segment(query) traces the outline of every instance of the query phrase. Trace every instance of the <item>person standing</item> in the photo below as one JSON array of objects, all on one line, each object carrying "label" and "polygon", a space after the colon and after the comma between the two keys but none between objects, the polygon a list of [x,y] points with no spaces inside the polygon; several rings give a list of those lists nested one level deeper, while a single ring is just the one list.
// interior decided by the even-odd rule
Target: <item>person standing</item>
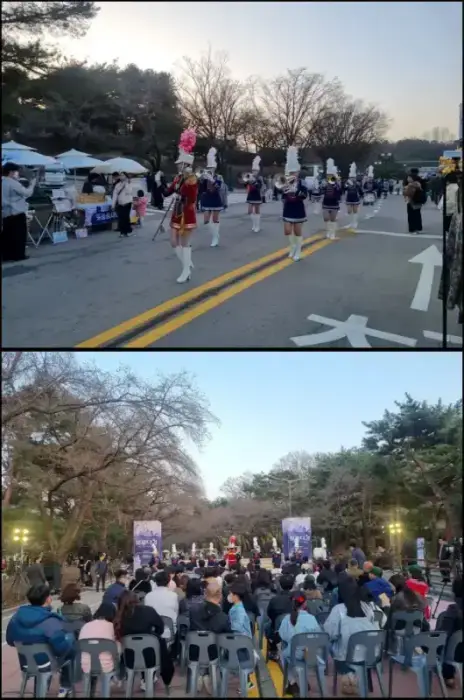
[{"label": "person standing", "polygon": [[161,170],[158,170],[154,177],[154,181],[152,187],[152,198],[153,204],[157,209],[162,211],[164,207],[164,191],[166,186],[166,182],[164,174]]},{"label": "person standing", "polygon": [[337,218],[340,207],[341,189],[336,166],[333,159],[328,159],[326,166],[326,180],[323,189],[323,196],[322,205],[323,217],[326,227],[326,238],[336,240],[337,222]]},{"label": "person standing", "polygon": [[407,183],[404,189],[404,195],[406,200],[407,206],[408,229],[410,233],[417,234],[422,231],[422,226],[421,207],[424,202],[424,192],[420,182],[420,178],[411,174],[407,178]]},{"label": "person standing", "polygon": [[112,197],[113,208],[117,214],[120,237],[128,237],[132,234],[132,230],[130,218],[131,210],[133,203],[133,198],[131,182],[127,173],[121,172],[119,175],[119,182],[115,185]]},{"label": "person standing", "polygon": [[262,197],[261,195],[264,181],[262,177],[259,173],[261,160],[260,156],[256,156],[253,160],[252,165],[252,176],[248,184],[247,191],[248,214],[250,215],[252,222],[252,231],[256,233],[260,231],[260,209],[262,202]]},{"label": "person standing", "polygon": [[33,194],[37,180],[33,178],[28,188],[19,182],[19,166],[11,162],[3,164],[2,173],[2,262],[9,262],[20,261],[28,259],[25,251],[28,231],[27,218],[28,204],[27,199]]},{"label": "person standing", "polygon": [[210,229],[212,238],[210,246],[215,248],[219,243],[220,213],[224,208],[223,200],[221,194],[223,183],[222,177],[216,173],[217,167],[216,154],[218,149],[211,147],[208,152],[207,157],[207,166],[199,182],[199,190],[201,190],[201,209],[204,213],[204,224]]},{"label": "person standing", "polygon": [[302,236],[302,225],[307,219],[304,201],[307,197],[308,191],[300,176],[300,165],[298,159],[298,151],[296,147],[291,146],[287,148],[286,166],[285,170],[286,182],[282,190],[283,208],[284,235],[288,238],[289,244],[289,252],[288,257],[296,261],[300,260],[303,237]]},{"label": "person standing", "polygon": [[102,591],[105,591],[105,584],[108,571],[108,564],[106,554],[103,554],[99,559],[99,560],[96,564],[95,568],[96,588],[96,592],[99,592],[100,583],[102,587]]},{"label": "person standing", "polygon": [[347,211],[350,217],[350,223],[349,228],[355,230],[358,228],[358,211],[362,196],[362,190],[356,178],[356,164],[353,162],[350,167],[349,177],[346,184],[346,203]]}]

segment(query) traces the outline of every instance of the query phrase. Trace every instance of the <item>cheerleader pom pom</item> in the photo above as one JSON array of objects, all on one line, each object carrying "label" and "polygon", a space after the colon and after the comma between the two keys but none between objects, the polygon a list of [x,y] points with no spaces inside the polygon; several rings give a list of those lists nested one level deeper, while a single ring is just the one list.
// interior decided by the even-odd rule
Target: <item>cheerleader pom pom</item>
[{"label": "cheerleader pom pom", "polygon": [[186,129],[181,135],[179,143],[179,148],[183,150],[183,151],[187,153],[191,153],[195,145],[196,141],[196,135],[195,131],[191,129]]}]

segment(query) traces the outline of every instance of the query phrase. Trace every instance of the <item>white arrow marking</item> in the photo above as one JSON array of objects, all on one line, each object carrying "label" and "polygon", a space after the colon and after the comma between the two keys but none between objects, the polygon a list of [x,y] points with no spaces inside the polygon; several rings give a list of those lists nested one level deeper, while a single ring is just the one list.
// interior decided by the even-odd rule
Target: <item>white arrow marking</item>
[{"label": "white arrow marking", "polygon": [[367,317],[352,314],[346,321],[340,321],[317,315],[311,314],[308,318],[309,321],[313,321],[325,325],[332,326],[332,330],[296,337],[292,337],[290,340],[300,347],[319,345],[336,341],[346,337],[353,348],[372,348],[366,336],[369,336],[412,347],[416,346],[418,340],[394,334],[388,333],[367,327]]},{"label": "white arrow marking", "polygon": [[[443,334],[438,332],[430,331],[422,331],[425,338],[442,342],[443,340]],[[462,346],[463,342],[462,338],[458,336],[447,334],[446,338],[448,342]]]},{"label": "white arrow marking", "polygon": [[408,261],[411,263],[417,263],[422,265],[421,274],[416,289],[415,294],[410,306],[411,309],[423,311],[428,311],[434,278],[435,267],[442,267],[442,257],[436,245],[432,245]]}]

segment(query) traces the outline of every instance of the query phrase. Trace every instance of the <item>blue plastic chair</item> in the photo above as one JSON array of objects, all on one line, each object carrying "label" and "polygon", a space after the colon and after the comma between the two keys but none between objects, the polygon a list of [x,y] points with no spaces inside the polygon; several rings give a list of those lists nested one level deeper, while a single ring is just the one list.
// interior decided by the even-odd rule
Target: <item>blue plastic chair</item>
[{"label": "blue plastic chair", "polygon": [[[26,645],[19,643],[15,643],[15,647],[25,663],[21,668],[21,678],[20,697],[24,697],[27,683],[29,679],[33,678],[35,685],[35,697],[40,698],[45,698],[47,694],[53,675],[59,673],[63,667],[70,666],[71,682],[71,695],[75,698],[74,687],[74,683],[73,664],[71,659],[60,665],[58,660],[51,649],[50,645],[42,643]],[[38,665],[37,660],[39,656],[49,658],[47,663]]]},{"label": "blue plastic chair", "polygon": [[[433,673],[437,676],[443,697],[448,697],[442,673],[442,666],[447,639],[446,632],[422,632],[416,635],[405,637],[403,653],[391,655],[389,662],[389,697],[392,697],[393,667],[395,663],[412,670],[416,674],[421,698],[430,698]],[[424,653],[418,654],[415,650],[421,648]]]},{"label": "blue plastic chair", "polygon": [[[309,670],[315,671],[321,697],[327,697],[327,693],[325,677],[325,670],[327,667],[329,648],[329,635],[325,633],[316,632],[314,633],[304,633],[296,634],[292,639],[290,645],[290,659],[288,659],[282,654],[281,658],[283,673],[283,686],[282,697],[284,697],[288,681],[288,673],[290,668],[295,669],[300,697],[308,698]],[[297,652],[298,650],[303,650],[304,654],[303,659],[297,659]]]},{"label": "blue plastic chair", "polygon": [[[361,697],[367,698],[369,690],[373,691],[372,685],[371,672],[375,671],[380,687],[382,697],[386,697],[385,689],[383,683],[383,678],[382,657],[386,641],[387,634],[385,630],[367,630],[354,633],[349,637],[345,664],[356,674],[358,683],[359,693]],[[337,696],[337,689],[338,665],[336,660],[335,665],[333,688],[333,696]],[[358,660],[360,649],[362,649],[362,660]]]},{"label": "blue plastic chair", "polygon": [[254,647],[252,639],[247,636],[233,633],[217,634],[217,640],[219,659],[219,666],[221,673],[221,680],[219,697],[224,698],[228,697],[227,693],[229,677],[231,672],[239,673],[240,690],[242,698],[247,698],[247,688],[249,675],[254,672],[256,664],[254,653]]}]

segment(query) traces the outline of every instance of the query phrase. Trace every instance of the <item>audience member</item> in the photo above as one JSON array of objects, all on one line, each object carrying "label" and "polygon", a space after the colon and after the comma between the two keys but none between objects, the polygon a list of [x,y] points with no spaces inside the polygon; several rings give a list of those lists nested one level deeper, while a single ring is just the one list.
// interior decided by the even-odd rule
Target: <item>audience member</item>
[{"label": "audience member", "polygon": [[382,578],[382,570],[377,567],[373,567],[369,572],[369,581],[365,585],[366,589],[370,592],[373,598],[374,602],[382,608],[389,607],[393,593],[393,588],[388,581]]},{"label": "audience member", "polygon": [[283,574],[279,581],[281,592],[276,595],[269,603],[267,610],[268,623],[266,625],[265,632],[268,642],[269,658],[272,660],[278,660],[278,654],[277,645],[279,641],[278,632],[276,628],[276,623],[279,616],[289,614],[292,610],[293,606],[292,599],[292,591],[294,584],[294,576]]},{"label": "audience member", "polygon": [[[204,601],[204,583],[198,578],[193,579],[188,579],[185,598],[180,601],[179,606],[179,613],[190,615],[192,608],[202,604]],[[217,583],[215,580],[213,582]]]},{"label": "audience member", "polygon": [[366,560],[366,556],[362,549],[358,546],[356,542],[352,542],[350,545],[351,557],[357,561],[359,568],[362,568]]},{"label": "audience member", "polygon": [[152,588],[150,581],[151,572],[150,569],[138,568],[135,572],[134,578],[130,581],[129,586],[130,591],[135,591],[146,594],[151,592]]},{"label": "audience member", "polygon": [[[102,600],[102,603],[111,603],[117,606],[118,601],[123,592],[127,590],[126,585],[128,582],[128,575],[126,570],[122,569],[118,569],[115,573],[115,582],[108,587],[104,593]],[[102,559],[100,563],[102,563]]]},{"label": "audience member", "polygon": [[179,599],[176,593],[168,588],[170,579],[169,574],[164,570],[160,570],[155,576],[155,581],[156,587],[149,593],[145,596],[145,605],[154,608],[160,616],[170,617],[173,622],[175,633],[177,625],[177,619],[179,612]]},{"label": "audience member", "polygon": [[80,621],[89,622],[92,618],[92,613],[89,606],[80,602],[80,588],[78,584],[72,583],[65,587],[61,594],[60,599],[63,604],[59,611],[63,617],[65,617],[69,622]]},{"label": "audience member", "polygon": [[[295,634],[321,632],[321,629],[315,617],[307,612],[305,608],[306,604],[306,598],[304,594],[300,592],[295,592],[292,597],[292,610],[290,614],[286,615],[280,625],[278,632],[280,638],[284,643],[282,650],[283,659],[290,660],[291,641]],[[285,695],[290,694],[295,697],[299,697],[298,687],[296,681],[295,671],[290,668],[288,678],[288,686],[285,691]],[[301,649],[297,649],[296,658],[302,660],[305,652]]]},{"label": "audience member", "polygon": [[[445,631],[448,638],[455,632],[463,630],[463,596],[462,577],[459,577],[454,580],[452,587],[455,602],[450,604],[444,614],[439,619],[439,624],[436,629],[440,631]],[[445,663],[443,666],[443,675],[447,686],[451,688],[456,688],[457,684],[456,671],[455,667]],[[463,644],[461,643],[457,649],[455,659],[457,663],[463,663]]]}]

